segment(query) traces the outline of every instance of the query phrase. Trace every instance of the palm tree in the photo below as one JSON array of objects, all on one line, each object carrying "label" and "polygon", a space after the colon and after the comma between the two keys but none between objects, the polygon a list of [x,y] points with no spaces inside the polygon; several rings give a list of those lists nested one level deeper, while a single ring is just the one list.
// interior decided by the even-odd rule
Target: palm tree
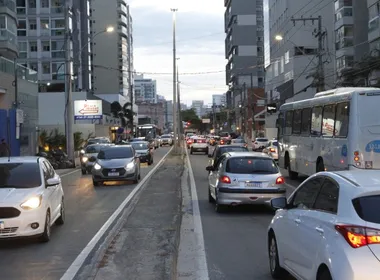
[{"label": "palm tree", "polygon": [[131,128],[131,132],[133,129],[133,121],[134,117],[136,114],[137,113],[133,112],[133,104],[129,102],[128,102],[124,104],[122,108],[123,113],[129,124]]}]

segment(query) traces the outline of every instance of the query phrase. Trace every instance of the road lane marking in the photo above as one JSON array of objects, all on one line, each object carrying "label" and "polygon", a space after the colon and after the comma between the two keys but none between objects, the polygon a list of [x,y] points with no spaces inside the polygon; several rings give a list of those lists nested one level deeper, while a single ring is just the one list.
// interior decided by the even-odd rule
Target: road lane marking
[{"label": "road lane marking", "polygon": [[79,168],[75,170],[68,173],[67,173],[60,175],[60,177],[64,177],[72,174],[80,171],[82,169]]},{"label": "road lane marking", "polygon": [[296,190],[297,186],[294,186],[288,183],[285,183],[286,186],[294,190],[295,188]]},{"label": "road lane marking", "polygon": [[194,230],[196,241],[196,245],[192,252],[197,256],[197,260],[198,264],[196,268],[198,270],[199,276],[198,280],[208,280],[209,278],[208,268],[206,254],[201,217],[197,193],[196,185],[188,151],[189,150],[185,149],[186,154],[190,184],[192,202],[192,206],[194,223]]},{"label": "road lane marking", "polygon": [[98,243],[107,232],[116,219],[117,219],[128,203],[132,200],[135,195],[155,172],[161,165],[165,159],[173,149],[173,146],[152,169],[140,182],[131,192],[128,196],[120,205],[104,224],[100,229],[81,252],[70,266],[65,273],[61,278],[61,280],[73,280],[77,275],[79,271],[82,267],[87,258]]}]

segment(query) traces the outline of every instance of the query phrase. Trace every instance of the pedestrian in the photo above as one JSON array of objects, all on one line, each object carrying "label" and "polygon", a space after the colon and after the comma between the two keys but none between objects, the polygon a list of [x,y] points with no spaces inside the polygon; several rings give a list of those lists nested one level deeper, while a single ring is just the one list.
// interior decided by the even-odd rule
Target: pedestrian
[{"label": "pedestrian", "polygon": [[0,148],[0,157],[8,157],[10,154],[10,149],[8,145],[5,140],[6,139],[2,139],[1,141]]}]

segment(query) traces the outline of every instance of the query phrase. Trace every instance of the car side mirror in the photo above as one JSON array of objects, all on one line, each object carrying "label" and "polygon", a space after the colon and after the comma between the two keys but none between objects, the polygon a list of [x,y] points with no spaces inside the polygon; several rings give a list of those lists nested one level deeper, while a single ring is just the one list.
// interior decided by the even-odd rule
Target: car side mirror
[{"label": "car side mirror", "polygon": [[47,182],[46,186],[49,187],[53,187],[59,185],[61,183],[61,179],[58,177],[53,177],[55,178],[51,178],[47,180]]},{"label": "car side mirror", "polygon": [[270,203],[272,208],[276,210],[279,209],[286,209],[288,205],[287,200],[285,197],[278,197],[280,198],[275,198],[271,199]]},{"label": "car side mirror", "polygon": [[210,172],[210,171],[214,171],[214,167],[212,166],[208,166],[207,165],[206,170]]}]

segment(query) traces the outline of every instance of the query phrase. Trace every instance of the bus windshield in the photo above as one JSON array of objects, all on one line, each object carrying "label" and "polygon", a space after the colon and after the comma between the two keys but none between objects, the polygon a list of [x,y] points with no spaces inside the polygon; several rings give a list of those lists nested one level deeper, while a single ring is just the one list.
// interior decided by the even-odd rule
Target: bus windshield
[{"label": "bus windshield", "polygon": [[361,127],[374,126],[380,126],[379,122],[380,118],[379,103],[380,105],[380,92],[378,95],[372,96],[360,96],[359,98],[358,107],[359,119],[359,123]]}]

